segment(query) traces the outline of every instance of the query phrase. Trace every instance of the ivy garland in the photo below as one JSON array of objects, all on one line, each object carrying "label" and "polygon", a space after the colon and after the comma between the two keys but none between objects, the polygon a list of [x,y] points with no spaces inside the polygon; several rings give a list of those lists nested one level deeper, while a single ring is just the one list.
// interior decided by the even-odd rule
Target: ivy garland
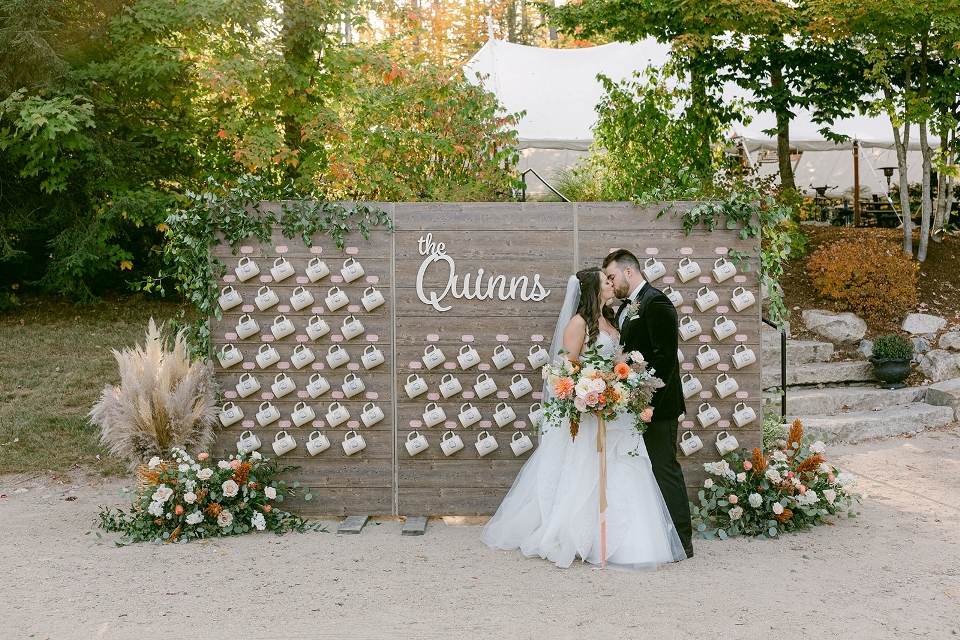
[{"label": "ivy garland", "polygon": [[[247,175],[240,178],[235,187],[226,187],[210,177],[202,193],[187,191],[180,207],[168,216],[163,227],[165,238],[162,255],[165,268],[156,276],[152,276],[132,285],[136,290],[166,294],[169,282],[192,306],[192,322],[183,309],[171,322],[176,330],[184,329],[194,357],[209,358],[210,333],[209,316],[222,317],[217,300],[219,293],[217,282],[226,272],[226,264],[212,256],[210,249],[214,244],[229,244],[237,254],[240,241],[254,237],[262,243],[270,243],[273,226],[278,224],[284,238],[292,239],[298,236],[309,247],[315,234],[326,233],[341,250],[345,245],[345,235],[356,229],[365,239],[369,238],[372,227],[381,226],[392,234],[393,222],[384,210],[364,204],[349,204],[301,200],[291,186],[278,189],[269,185],[259,177]],[[261,203],[272,200],[281,200],[280,216],[261,210]]]}]

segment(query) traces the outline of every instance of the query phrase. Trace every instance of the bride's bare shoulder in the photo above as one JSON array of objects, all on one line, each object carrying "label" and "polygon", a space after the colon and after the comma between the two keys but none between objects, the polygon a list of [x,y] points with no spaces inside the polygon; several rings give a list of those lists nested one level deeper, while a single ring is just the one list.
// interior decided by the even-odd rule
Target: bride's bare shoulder
[{"label": "bride's bare shoulder", "polygon": [[565,335],[569,331],[574,331],[585,332],[586,328],[586,323],[584,319],[580,314],[576,314],[569,320],[564,330]]}]

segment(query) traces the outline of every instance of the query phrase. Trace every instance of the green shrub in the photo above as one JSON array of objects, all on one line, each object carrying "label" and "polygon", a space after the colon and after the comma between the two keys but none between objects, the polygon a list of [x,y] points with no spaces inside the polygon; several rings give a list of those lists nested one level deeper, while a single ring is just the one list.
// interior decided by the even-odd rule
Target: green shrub
[{"label": "green shrub", "polygon": [[878,336],[873,345],[872,353],[874,358],[879,359],[904,360],[912,359],[914,352],[914,346],[911,340],[903,335],[893,334]]}]

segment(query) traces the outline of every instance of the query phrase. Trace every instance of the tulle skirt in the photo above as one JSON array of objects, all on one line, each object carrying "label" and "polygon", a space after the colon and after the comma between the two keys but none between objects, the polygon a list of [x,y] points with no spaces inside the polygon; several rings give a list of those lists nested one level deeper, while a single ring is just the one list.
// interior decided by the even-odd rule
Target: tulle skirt
[{"label": "tulle skirt", "polygon": [[[540,443],[520,472],[496,513],[483,530],[481,540],[494,549],[520,549],[525,556],[548,559],[560,567],[569,567],[576,557],[595,565],[601,564],[599,505],[599,457],[596,446],[597,420],[591,415],[583,418],[576,441],[571,440],[567,421],[556,427],[548,428]],[[681,560],[686,556],[654,476],[642,437],[634,429],[632,415],[625,415],[607,424],[606,456],[607,460],[606,567],[628,571],[653,570],[663,564]]]}]

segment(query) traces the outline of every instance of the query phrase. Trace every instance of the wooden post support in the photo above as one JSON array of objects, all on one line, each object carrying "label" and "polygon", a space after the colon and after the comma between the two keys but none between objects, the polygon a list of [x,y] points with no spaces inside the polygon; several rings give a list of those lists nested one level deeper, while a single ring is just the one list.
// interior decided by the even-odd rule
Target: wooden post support
[{"label": "wooden post support", "polygon": [[339,534],[359,534],[369,519],[369,516],[364,515],[360,516],[348,516],[340,525],[337,532]]},{"label": "wooden post support", "polygon": [[424,534],[428,518],[425,516],[408,516],[405,521],[402,528],[402,535],[407,536],[419,536]]}]

